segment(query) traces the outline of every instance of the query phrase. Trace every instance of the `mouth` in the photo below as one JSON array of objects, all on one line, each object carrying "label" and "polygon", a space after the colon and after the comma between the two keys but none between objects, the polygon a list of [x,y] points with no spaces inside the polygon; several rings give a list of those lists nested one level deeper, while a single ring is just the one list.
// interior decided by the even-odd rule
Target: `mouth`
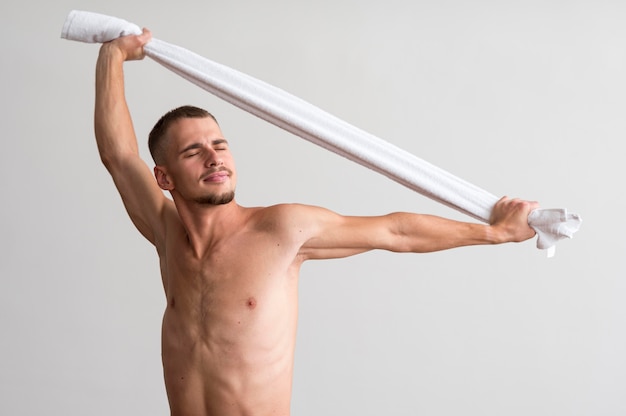
[{"label": "mouth", "polygon": [[230,176],[230,171],[227,171],[229,170],[223,168],[219,170],[211,172],[202,177],[202,182],[216,183],[220,183],[226,181]]}]

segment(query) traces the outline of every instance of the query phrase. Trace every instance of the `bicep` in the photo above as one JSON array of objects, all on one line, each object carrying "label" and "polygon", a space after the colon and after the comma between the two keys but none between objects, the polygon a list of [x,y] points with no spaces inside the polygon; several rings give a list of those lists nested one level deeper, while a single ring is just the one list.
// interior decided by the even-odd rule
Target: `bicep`
[{"label": "bicep", "polygon": [[308,219],[313,217],[310,236],[302,245],[301,252],[306,259],[324,259],[345,257],[376,249],[394,249],[393,243],[392,219],[389,215],[365,217],[357,216],[345,216],[320,208],[313,208],[314,212],[309,212]]},{"label": "bicep", "polygon": [[120,160],[113,164],[107,166],[121,197],[125,207],[133,223],[144,237],[154,244],[157,236],[161,231],[163,226],[162,215],[168,201],[156,181],[148,167],[139,156],[132,155]]}]

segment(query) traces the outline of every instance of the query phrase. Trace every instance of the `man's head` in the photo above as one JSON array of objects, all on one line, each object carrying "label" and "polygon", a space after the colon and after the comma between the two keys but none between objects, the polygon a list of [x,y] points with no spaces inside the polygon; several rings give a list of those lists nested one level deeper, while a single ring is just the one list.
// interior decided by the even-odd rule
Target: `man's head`
[{"label": "man's head", "polygon": [[186,105],[171,110],[161,117],[154,126],[149,135],[148,144],[151,155],[156,165],[164,165],[166,160],[167,148],[167,131],[172,124],[178,120],[185,118],[201,118],[210,117],[217,123],[216,118],[210,113],[202,108]]},{"label": "man's head", "polygon": [[233,200],[236,182],[235,165],[227,142],[223,136],[215,117],[205,110],[191,106],[183,106],[166,113],[155,125],[149,136],[149,148],[156,165],[155,176],[160,187],[165,190],[170,191],[176,200],[183,200],[203,205],[215,205],[226,204]]}]

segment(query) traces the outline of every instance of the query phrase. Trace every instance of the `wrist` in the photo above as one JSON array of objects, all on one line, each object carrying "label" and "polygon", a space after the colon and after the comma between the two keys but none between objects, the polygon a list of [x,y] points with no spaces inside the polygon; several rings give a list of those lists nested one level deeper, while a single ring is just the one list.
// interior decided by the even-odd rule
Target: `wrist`
[{"label": "wrist", "polygon": [[118,47],[114,44],[110,42],[102,44],[99,53],[99,60],[113,61],[124,62],[126,58],[123,51]]},{"label": "wrist", "polygon": [[501,244],[507,241],[505,234],[502,229],[503,228],[493,225],[486,225],[486,237],[487,241],[491,244]]}]

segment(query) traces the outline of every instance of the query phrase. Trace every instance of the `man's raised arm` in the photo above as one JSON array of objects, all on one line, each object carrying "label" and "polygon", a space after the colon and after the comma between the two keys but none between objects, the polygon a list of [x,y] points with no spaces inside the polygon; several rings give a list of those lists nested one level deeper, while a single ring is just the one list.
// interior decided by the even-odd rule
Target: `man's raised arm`
[{"label": "man's raised arm", "polygon": [[162,229],[161,215],[167,200],[158,186],[150,170],[140,157],[133,124],[125,98],[123,65],[125,61],[144,58],[143,47],[151,38],[150,31],[144,30],[143,34],[136,36],[126,36],[104,44],[101,47],[96,66],[96,95],[94,121],[96,139],[101,160],[112,176],[130,217],[140,232],[154,244],[155,239]]}]

